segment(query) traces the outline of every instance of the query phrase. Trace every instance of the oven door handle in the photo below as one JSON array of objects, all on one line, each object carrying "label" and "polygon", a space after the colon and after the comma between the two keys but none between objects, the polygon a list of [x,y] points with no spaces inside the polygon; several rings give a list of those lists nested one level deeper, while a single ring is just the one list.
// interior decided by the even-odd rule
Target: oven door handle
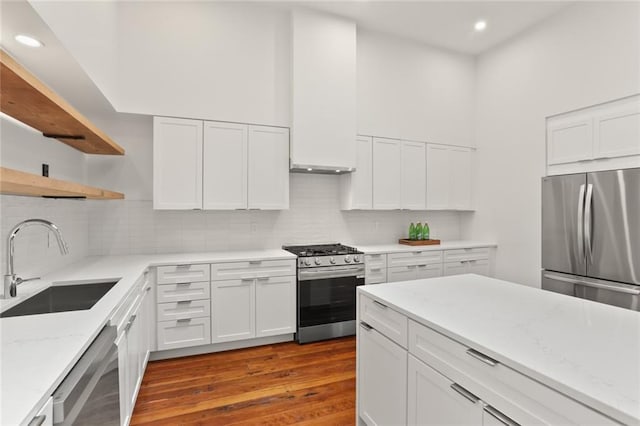
[{"label": "oven door handle", "polygon": [[358,279],[364,278],[365,272],[364,265],[360,265],[356,266],[342,267],[328,268],[330,267],[305,269],[299,270],[298,277],[300,281],[308,281],[318,279],[343,278],[354,277]]}]

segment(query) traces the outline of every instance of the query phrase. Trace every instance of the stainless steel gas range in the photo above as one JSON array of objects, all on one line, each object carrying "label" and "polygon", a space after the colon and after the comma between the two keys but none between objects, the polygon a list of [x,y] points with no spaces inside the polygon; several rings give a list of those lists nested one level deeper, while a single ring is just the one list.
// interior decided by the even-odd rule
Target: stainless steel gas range
[{"label": "stainless steel gas range", "polygon": [[299,343],[303,343],[356,334],[356,287],[364,284],[364,254],[355,248],[338,244],[323,244],[318,245],[284,246],[284,249],[297,255],[297,329],[296,338]]}]

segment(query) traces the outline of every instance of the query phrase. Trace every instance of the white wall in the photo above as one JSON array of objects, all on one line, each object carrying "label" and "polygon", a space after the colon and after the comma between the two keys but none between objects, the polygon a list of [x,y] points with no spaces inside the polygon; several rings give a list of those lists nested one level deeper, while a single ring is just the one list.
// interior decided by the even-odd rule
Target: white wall
[{"label": "white wall", "polygon": [[[14,226],[23,220],[33,218],[47,219],[59,226],[69,246],[70,252],[68,256],[61,256],[53,236],[44,228],[38,226],[26,228],[15,239],[15,271],[24,278],[42,275],[78,260],[88,254],[88,217],[85,201],[79,200],[62,200],[0,195],[0,273],[4,276],[6,268],[6,242],[9,233]],[[44,138],[41,134],[11,119],[1,118],[0,123],[0,166],[41,175],[42,162],[50,165],[50,177],[75,181],[83,183],[86,179],[85,154],[55,140]]]},{"label": "white wall", "polygon": [[[120,112],[208,119],[270,125],[290,126],[290,32],[288,11],[260,5],[218,2],[116,2],[111,7],[103,2],[50,2],[32,1],[34,7],[103,92],[116,110]],[[77,25],[78,13],[82,18],[82,26]],[[88,40],[83,41],[85,32],[89,35]]]},{"label": "white wall", "polygon": [[359,134],[390,137],[458,145],[473,146],[473,129],[475,70],[473,57],[446,51],[383,34],[357,29],[357,121]]},{"label": "white wall", "polygon": [[540,286],[541,246],[541,204],[540,179],[544,173],[545,149],[545,117],[554,114],[606,101],[640,92],[640,3],[577,3],[519,37],[479,57],[477,63],[476,141],[478,166],[476,180],[477,213],[463,220],[463,235],[473,238],[495,240],[498,244],[496,277],[534,286]]}]

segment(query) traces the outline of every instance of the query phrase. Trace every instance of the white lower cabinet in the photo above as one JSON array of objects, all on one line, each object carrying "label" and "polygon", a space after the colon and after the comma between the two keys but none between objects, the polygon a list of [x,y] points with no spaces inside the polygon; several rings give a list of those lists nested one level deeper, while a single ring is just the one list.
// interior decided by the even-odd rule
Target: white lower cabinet
[{"label": "white lower cabinet", "polygon": [[212,310],[212,343],[240,340],[255,337],[255,279],[250,279],[244,280],[240,279],[236,280],[214,281],[212,285],[211,312]]},{"label": "white lower cabinet", "polygon": [[256,313],[255,317],[256,323],[256,337],[261,337],[285,334],[290,333],[295,333],[296,309],[296,280],[295,276],[287,276],[283,277],[273,277],[256,280]]},{"label": "white lower cabinet", "polygon": [[212,324],[212,342],[216,343],[241,340],[257,337],[273,336],[295,332],[295,308],[296,280],[295,276],[284,276],[280,277],[267,277],[248,279],[216,281],[212,282],[211,312]]},{"label": "white lower cabinet", "polygon": [[530,377],[492,357],[411,319],[387,305],[386,300],[378,300],[361,293],[358,298],[358,312],[357,355],[358,363],[357,382],[359,423],[370,425],[501,425],[512,426],[536,424],[589,425],[611,425],[617,423],[589,407]]},{"label": "white lower cabinet", "polygon": [[444,257],[444,266],[443,275],[445,276],[472,273],[480,275],[491,276],[490,252],[488,248],[470,248],[468,249],[445,250]]},{"label": "white lower cabinet", "polygon": [[407,420],[409,425],[482,425],[482,405],[479,398],[413,356],[408,355],[408,383]]},{"label": "white lower cabinet", "polygon": [[381,333],[362,322],[358,334],[358,384],[359,388],[358,405],[358,412],[360,419],[368,425],[403,425],[407,423],[406,399],[407,395],[407,350],[385,337]]},{"label": "white lower cabinet", "polygon": [[158,323],[157,328],[158,350],[175,349],[208,344],[211,343],[211,321],[208,316],[203,318],[186,318],[169,321],[163,321]]}]

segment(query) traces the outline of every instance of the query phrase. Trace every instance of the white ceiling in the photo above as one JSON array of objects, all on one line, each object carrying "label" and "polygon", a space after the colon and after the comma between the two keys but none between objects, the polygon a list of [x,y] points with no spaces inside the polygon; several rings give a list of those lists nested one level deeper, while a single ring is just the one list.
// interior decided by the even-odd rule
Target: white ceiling
[{"label": "white ceiling", "polygon": [[[361,0],[359,1],[305,1],[287,4],[301,5],[352,19],[361,27],[396,35],[438,47],[469,54],[478,54],[509,39],[561,10],[573,2],[560,1],[391,1]],[[474,23],[481,18],[487,22],[487,29],[483,32],[477,32],[473,30]]]}]

